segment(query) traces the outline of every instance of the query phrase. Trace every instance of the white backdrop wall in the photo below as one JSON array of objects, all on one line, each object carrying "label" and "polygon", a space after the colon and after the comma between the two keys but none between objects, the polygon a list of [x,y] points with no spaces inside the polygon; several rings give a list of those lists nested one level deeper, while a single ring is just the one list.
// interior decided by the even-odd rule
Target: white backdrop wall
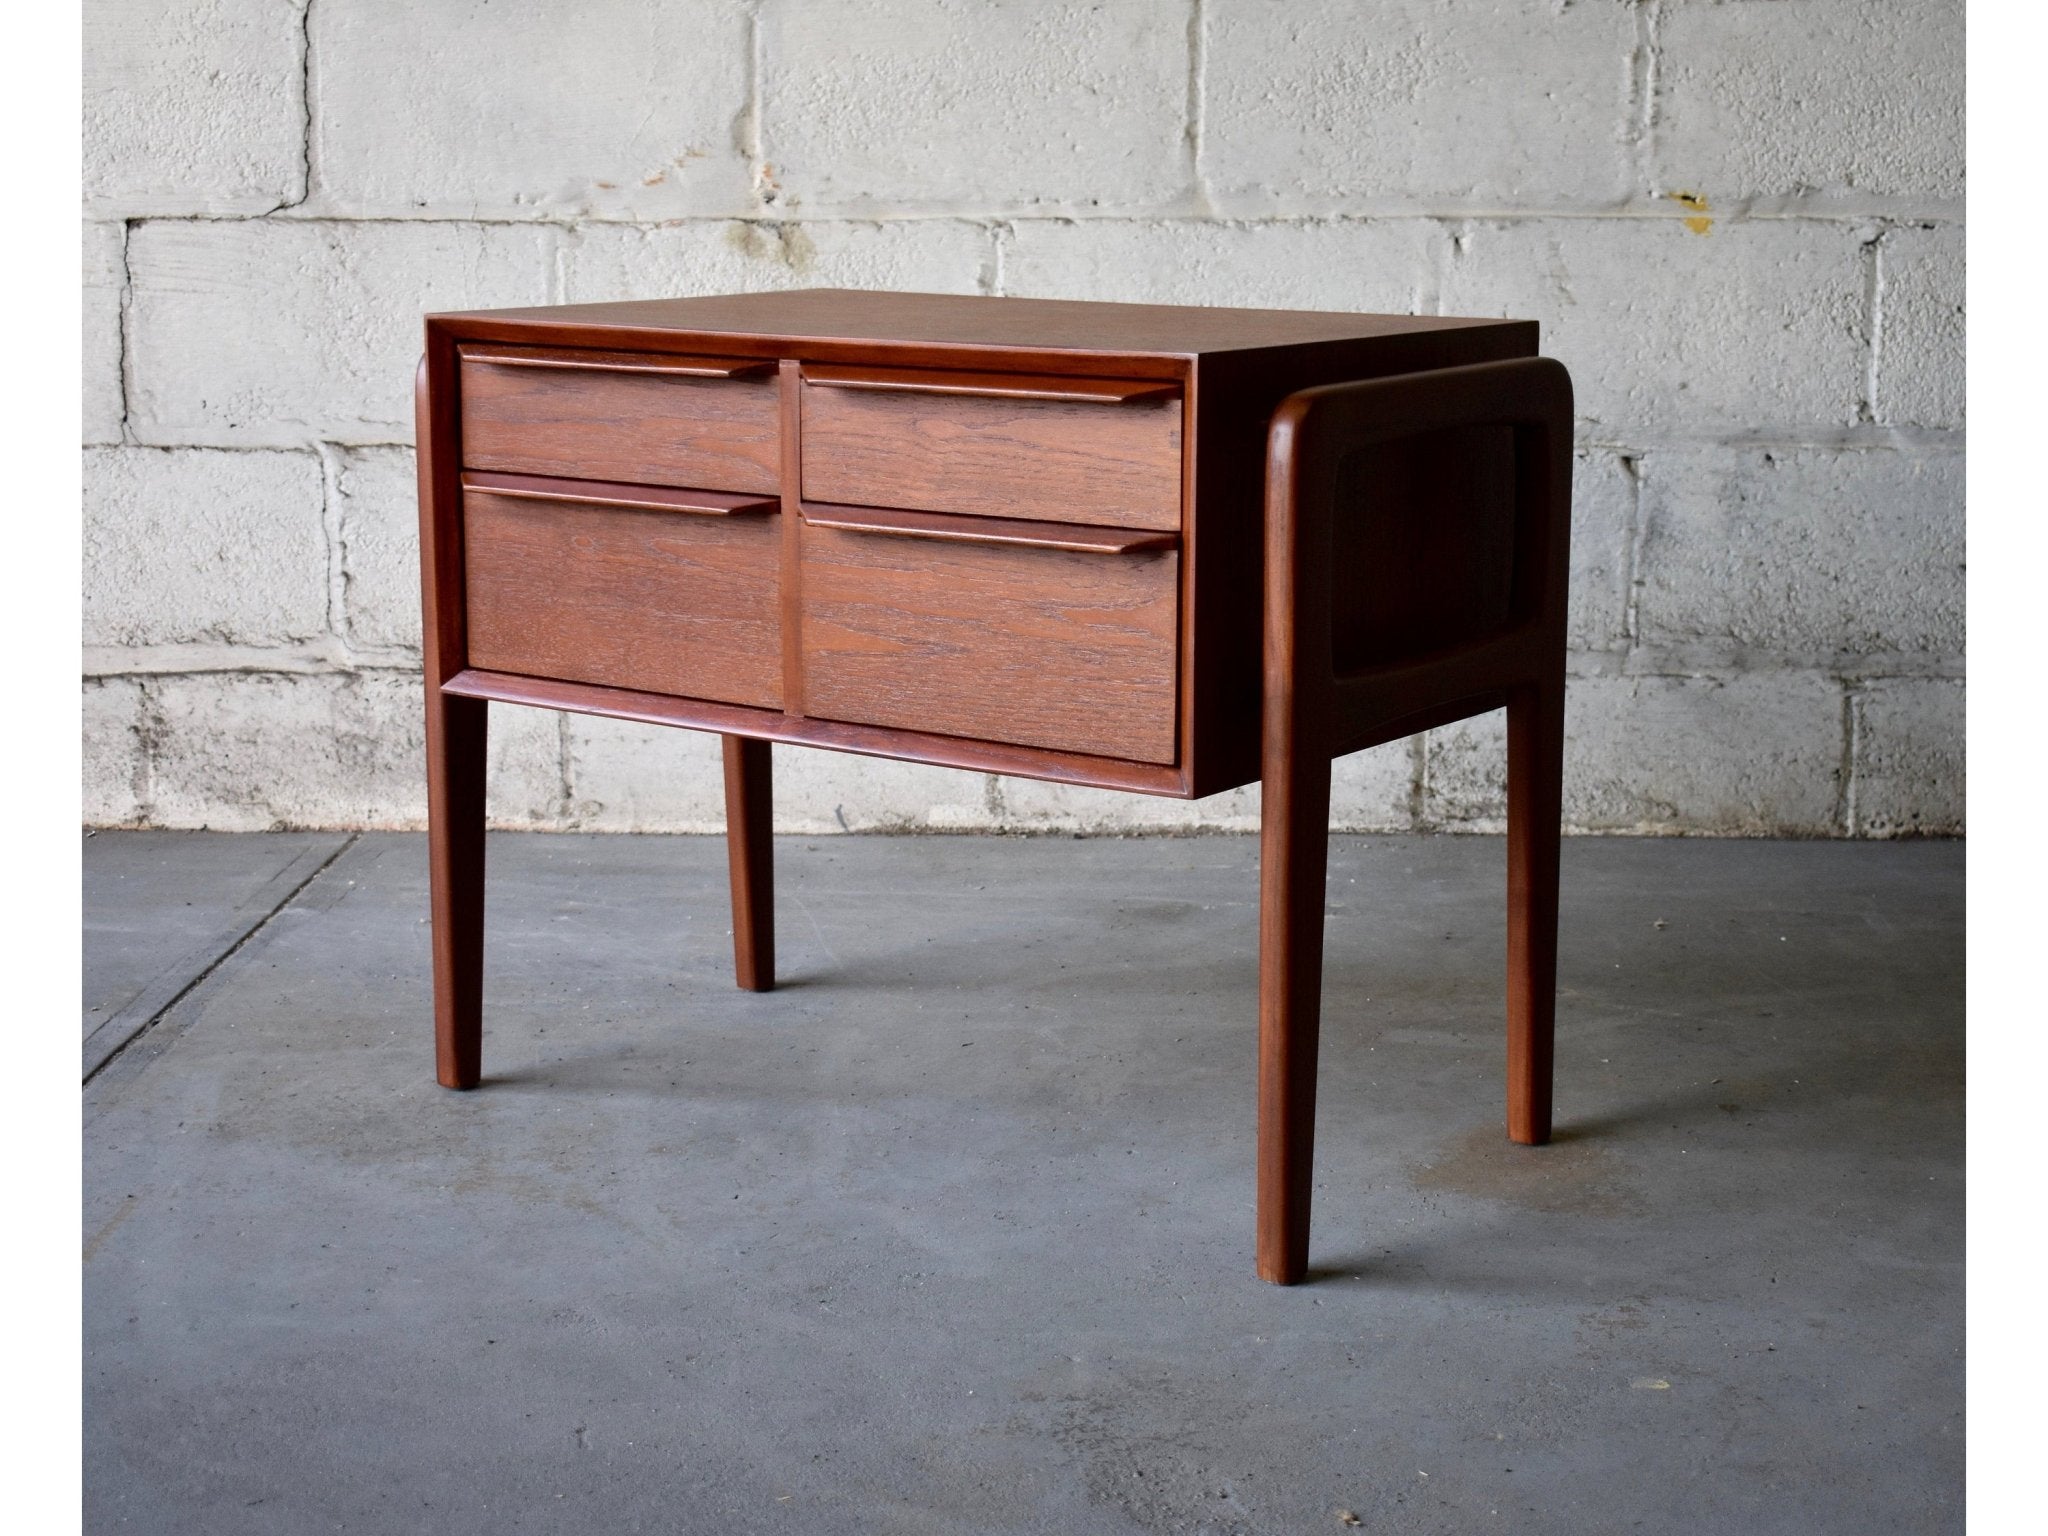
[{"label": "white backdrop wall", "polygon": [[[1115,0],[1083,5],[964,0],[89,0],[85,8],[85,819],[173,827],[412,826],[423,816],[409,386],[422,310],[813,286],[1532,317],[1575,377],[1580,405],[1566,813],[1578,830],[1881,836],[1963,827],[1963,7],[1960,0]],[[778,748],[780,822],[791,829],[1174,830],[1252,826],[1255,790],[1185,804]],[[493,706],[493,814],[505,826],[691,830],[721,824],[711,738]],[[1497,829],[1502,815],[1502,723],[1492,715],[1344,761],[1333,819],[1357,829]]]}]

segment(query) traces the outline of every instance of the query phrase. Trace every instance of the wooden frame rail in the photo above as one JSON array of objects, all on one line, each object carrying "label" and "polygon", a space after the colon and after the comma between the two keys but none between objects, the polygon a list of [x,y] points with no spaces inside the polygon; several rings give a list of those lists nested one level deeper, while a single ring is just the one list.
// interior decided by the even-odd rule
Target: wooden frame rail
[{"label": "wooden frame rail", "polygon": [[[1265,1279],[1293,1284],[1306,1274],[1311,1198],[1331,758],[1411,731],[1420,716],[1439,724],[1507,702],[1509,714],[1508,1131],[1512,1140],[1534,1144],[1549,1137],[1555,978],[1558,835],[1561,807],[1564,629],[1569,539],[1572,399],[1568,373],[1553,360],[1533,358],[1305,390],[1282,402],[1269,429],[1267,464],[1261,896],[1257,1266]],[[1509,627],[1444,652],[1339,675],[1333,661],[1333,612],[1339,601],[1333,552],[1341,461],[1361,449],[1406,436],[1480,424],[1512,427],[1515,459],[1514,562]]]}]

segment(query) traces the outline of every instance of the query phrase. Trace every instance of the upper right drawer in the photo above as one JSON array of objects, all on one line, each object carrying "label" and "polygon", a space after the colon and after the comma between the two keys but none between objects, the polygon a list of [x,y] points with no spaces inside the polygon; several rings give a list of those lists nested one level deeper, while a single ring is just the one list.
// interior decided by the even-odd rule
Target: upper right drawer
[{"label": "upper right drawer", "polygon": [[1173,382],[806,365],[802,409],[802,495],[806,500],[1171,531],[1181,525],[1182,407],[1180,386]]}]

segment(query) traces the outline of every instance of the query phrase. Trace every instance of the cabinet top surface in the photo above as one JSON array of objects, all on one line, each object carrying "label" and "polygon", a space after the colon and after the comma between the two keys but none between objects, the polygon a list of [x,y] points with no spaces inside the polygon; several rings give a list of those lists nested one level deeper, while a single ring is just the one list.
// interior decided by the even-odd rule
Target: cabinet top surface
[{"label": "cabinet top surface", "polygon": [[826,289],[444,313],[427,318],[463,331],[610,330],[740,334],[802,340],[1020,348],[1179,356],[1495,328],[1534,331],[1531,322],[1491,319],[1177,306]]}]

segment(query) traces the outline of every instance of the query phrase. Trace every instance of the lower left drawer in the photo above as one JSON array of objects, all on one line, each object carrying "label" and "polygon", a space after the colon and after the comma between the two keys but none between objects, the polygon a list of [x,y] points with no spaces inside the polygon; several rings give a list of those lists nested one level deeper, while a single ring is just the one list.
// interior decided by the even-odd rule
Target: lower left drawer
[{"label": "lower left drawer", "polygon": [[779,516],[772,498],[473,473],[464,476],[464,540],[468,664],[473,668],[769,708],[783,705],[779,596]]}]

